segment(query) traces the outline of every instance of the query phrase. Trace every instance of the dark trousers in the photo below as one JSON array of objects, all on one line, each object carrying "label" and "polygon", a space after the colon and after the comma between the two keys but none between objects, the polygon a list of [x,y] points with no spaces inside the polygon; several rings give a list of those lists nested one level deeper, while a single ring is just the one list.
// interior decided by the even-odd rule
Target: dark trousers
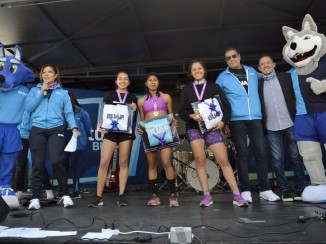
[{"label": "dark trousers", "polygon": [[69,193],[67,181],[67,174],[66,169],[64,163],[64,148],[65,144],[64,133],[64,127],[62,126],[49,129],[38,128],[33,126],[30,133],[30,147],[32,159],[32,188],[33,198],[40,198],[44,171],[44,166],[46,154],[46,150],[48,147],[51,162],[53,167],[54,174],[57,178],[59,186],[62,190],[65,195],[68,195]]},{"label": "dark trousers", "polygon": [[[17,158],[15,174],[15,187],[16,191],[22,191],[26,190],[27,186],[25,184],[25,180],[28,162],[28,159],[29,141],[28,139],[22,138],[22,149],[19,153]],[[46,170],[44,172],[43,181],[43,185],[46,190],[52,189],[50,178]]]},{"label": "dark trousers", "polygon": [[241,191],[250,191],[250,186],[248,172],[248,151],[247,138],[249,137],[251,147],[256,161],[257,175],[259,183],[260,191],[265,191],[271,189],[268,179],[268,161],[266,145],[265,138],[263,132],[262,120],[243,120],[239,121],[234,121],[230,122],[230,127],[236,150],[236,162]]},{"label": "dark trousers", "polygon": [[78,192],[79,190],[79,169],[78,164],[79,166],[79,161],[82,151],[83,150],[77,150],[74,152],[66,152],[64,153],[65,157],[65,164],[67,172],[71,173],[71,175],[73,182],[73,190],[74,192]]}]

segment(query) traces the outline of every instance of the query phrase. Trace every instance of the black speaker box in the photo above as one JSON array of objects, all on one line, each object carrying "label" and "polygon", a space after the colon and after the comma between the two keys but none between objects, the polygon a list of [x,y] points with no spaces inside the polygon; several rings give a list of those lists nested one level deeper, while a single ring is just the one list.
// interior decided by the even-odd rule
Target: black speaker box
[{"label": "black speaker box", "polygon": [[5,220],[7,216],[10,209],[6,202],[5,202],[1,196],[0,197],[0,223]]}]

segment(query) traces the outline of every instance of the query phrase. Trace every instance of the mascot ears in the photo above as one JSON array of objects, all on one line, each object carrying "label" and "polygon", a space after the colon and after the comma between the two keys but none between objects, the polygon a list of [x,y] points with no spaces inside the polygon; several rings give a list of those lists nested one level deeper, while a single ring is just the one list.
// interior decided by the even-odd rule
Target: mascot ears
[{"label": "mascot ears", "polygon": [[2,82],[0,82],[0,90],[4,91],[8,91],[14,87],[20,85],[18,84],[29,82],[33,82],[35,79],[33,72],[22,63],[22,52],[19,46],[16,45],[15,50],[13,56],[5,56],[5,46],[2,44],[0,44],[0,75]]},{"label": "mascot ears", "polygon": [[[308,30],[316,32],[318,32],[317,26],[313,19],[312,18],[308,13],[304,18],[302,24],[302,31],[304,30]],[[292,28],[285,26],[283,26],[282,29],[283,34],[287,42],[294,34],[298,33],[298,31]]]},{"label": "mascot ears", "polygon": [[[19,46],[17,45],[16,44],[15,49],[14,57],[18,62],[19,63],[20,63],[22,58],[22,52]],[[3,44],[0,44],[0,60],[6,61],[2,59],[6,58],[5,57],[5,49]]]},{"label": "mascot ears", "polygon": [[20,48],[17,44],[15,47],[15,52],[14,56],[16,60],[21,61],[22,55],[22,53]]}]

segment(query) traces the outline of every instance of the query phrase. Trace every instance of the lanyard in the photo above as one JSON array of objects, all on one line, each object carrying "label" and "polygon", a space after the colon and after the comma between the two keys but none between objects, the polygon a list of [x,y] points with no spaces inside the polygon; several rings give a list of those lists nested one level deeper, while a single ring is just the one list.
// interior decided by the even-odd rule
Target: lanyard
[{"label": "lanyard", "polygon": [[203,85],[203,86],[200,96],[199,93],[195,84],[194,82],[193,85],[198,101],[201,101],[203,97],[207,82],[205,81]]},{"label": "lanyard", "polygon": [[154,110],[157,111],[157,99],[158,101],[157,95],[154,103],[152,97],[150,97],[150,99],[153,105]]},{"label": "lanyard", "polygon": [[120,103],[125,103],[127,96],[128,92],[126,92],[122,100],[119,90],[118,89],[116,90],[119,100]]}]

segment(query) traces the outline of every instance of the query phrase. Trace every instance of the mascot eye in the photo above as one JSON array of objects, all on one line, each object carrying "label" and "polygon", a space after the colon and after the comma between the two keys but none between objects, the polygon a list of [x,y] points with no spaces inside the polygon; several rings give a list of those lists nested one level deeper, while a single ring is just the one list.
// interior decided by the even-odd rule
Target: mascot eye
[{"label": "mascot eye", "polygon": [[305,35],[304,40],[309,40],[310,38],[310,36],[306,36]]},{"label": "mascot eye", "polygon": [[16,72],[18,68],[19,67],[15,64],[13,64],[12,66],[11,64],[10,71],[12,74],[16,73]]},{"label": "mascot eye", "polygon": [[5,64],[4,66],[4,62],[0,62],[0,71],[3,71]]}]

